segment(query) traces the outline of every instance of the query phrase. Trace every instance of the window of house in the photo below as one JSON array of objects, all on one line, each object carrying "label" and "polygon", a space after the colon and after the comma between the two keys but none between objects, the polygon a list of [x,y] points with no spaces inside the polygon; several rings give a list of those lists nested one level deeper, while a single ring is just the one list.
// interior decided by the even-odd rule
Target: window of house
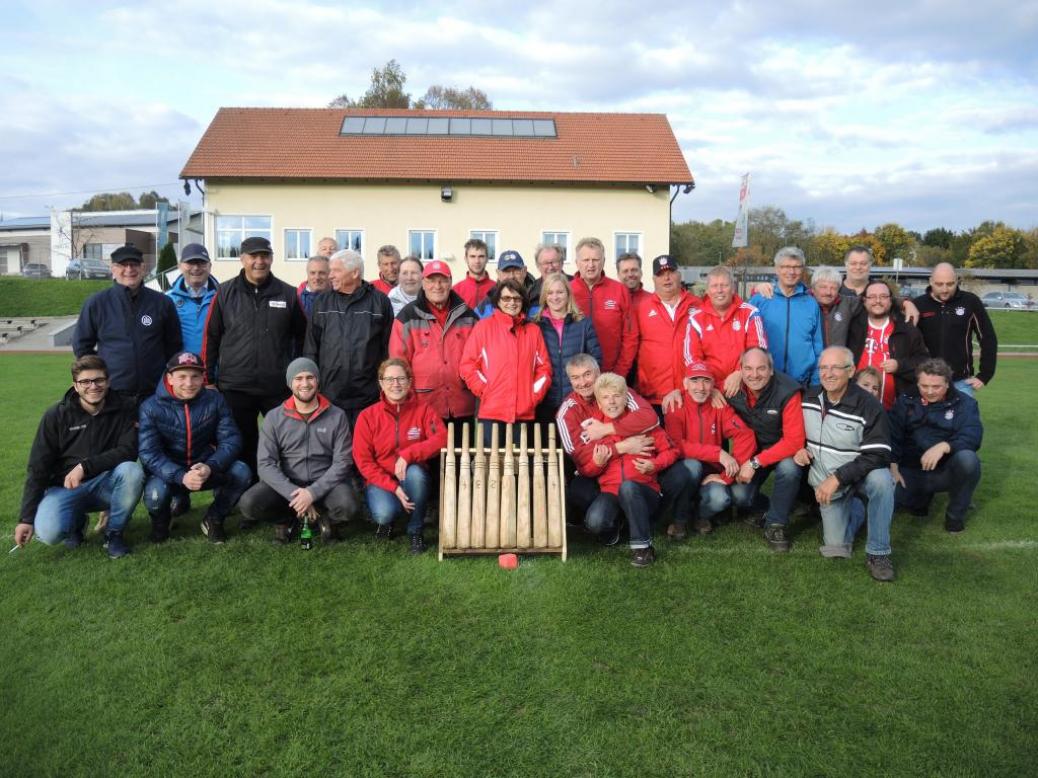
[{"label": "window of house", "polygon": [[641,233],[615,233],[615,252],[614,259],[626,253],[634,253],[641,254]]},{"label": "window of house", "polygon": [[555,245],[561,247],[562,251],[562,259],[564,264],[568,255],[569,237],[569,233],[560,231],[543,231],[541,241],[542,245]]},{"label": "window of house", "polygon": [[86,243],[83,248],[83,257],[89,259],[102,260],[104,259],[103,250],[103,244],[99,243]]},{"label": "window of house", "polygon": [[270,240],[272,236],[272,217],[265,216],[217,215],[216,220],[216,226],[217,248],[216,259],[236,259],[239,255],[240,244],[246,237],[262,237]]},{"label": "window of house", "polygon": [[484,230],[474,230],[470,232],[470,238],[483,240],[487,245],[487,249],[488,261],[495,262],[497,254],[497,245],[498,231]]},{"label": "window of house", "polygon": [[363,254],[363,230],[337,229],[335,232],[335,239],[340,250],[350,249]]},{"label": "window of house", "polygon": [[409,230],[408,235],[408,239],[409,253],[424,261],[435,259],[435,238],[436,234],[434,230]]},{"label": "window of house", "polygon": [[304,260],[308,259],[310,255],[311,237],[312,231],[309,229],[285,229],[285,237],[284,254],[286,260]]}]

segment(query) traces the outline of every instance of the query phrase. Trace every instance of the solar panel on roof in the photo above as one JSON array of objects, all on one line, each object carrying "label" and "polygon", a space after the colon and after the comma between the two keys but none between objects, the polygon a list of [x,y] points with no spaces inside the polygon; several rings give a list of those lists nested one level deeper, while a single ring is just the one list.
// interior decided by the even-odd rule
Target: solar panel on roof
[{"label": "solar panel on roof", "polygon": [[365,117],[347,117],[343,123],[342,134],[359,134],[363,132],[365,123]]},{"label": "solar panel on roof", "polygon": [[426,134],[429,120],[426,118],[408,118],[406,124],[406,134]]},{"label": "solar panel on roof", "polygon": [[557,137],[555,122],[550,119],[464,117],[377,117],[350,116],[345,118],[339,134],[346,135],[388,135],[392,134],[407,135],[442,135],[538,138]]},{"label": "solar panel on roof", "polygon": [[363,134],[382,134],[385,128],[386,120],[384,117],[367,117],[365,120]]},{"label": "solar panel on roof", "polygon": [[386,119],[386,123],[385,134],[403,134],[406,130],[407,119],[403,117],[395,117]]},{"label": "solar panel on roof", "polygon": [[556,130],[554,120],[536,119],[538,120],[533,120],[533,127],[534,135],[538,137],[556,137]]},{"label": "solar panel on roof", "polygon": [[492,123],[490,119],[478,118],[471,119],[472,129],[472,134],[477,135],[492,135]]},{"label": "solar panel on roof", "polygon": [[428,121],[428,134],[449,134],[449,120],[446,118],[430,118]]},{"label": "solar panel on roof", "polygon": [[467,135],[471,133],[471,120],[467,118],[450,118],[450,134],[455,135]]}]

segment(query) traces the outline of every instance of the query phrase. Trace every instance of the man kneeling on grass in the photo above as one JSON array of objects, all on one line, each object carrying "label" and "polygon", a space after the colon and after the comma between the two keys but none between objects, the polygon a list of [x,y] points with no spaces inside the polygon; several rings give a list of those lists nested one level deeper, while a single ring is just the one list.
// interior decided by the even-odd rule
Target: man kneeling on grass
[{"label": "man kneeling on grass", "polygon": [[856,527],[851,523],[853,497],[858,493],[868,499],[868,537],[866,547],[866,565],[876,581],[893,581],[894,570],[890,557],[890,527],[894,504],[894,485],[889,470],[890,448],[887,418],[880,402],[866,390],[851,381],[854,370],[853,353],[844,346],[832,346],[822,352],[819,362],[821,385],[808,389],[802,403],[807,445],[794,455],[797,465],[810,466],[808,478],[821,509],[824,545],[819,550],[824,557],[849,558]]},{"label": "man kneeling on grass", "polygon": [[143,471],[137,462],[136,401],[109,388],[107,364],[97,355],[85,355],[75,361],[71,369],[73,384],[62,401],[47,410],[40,421],[30,454],[19,522],[15,529],[14,539],[18,546],[23,546],[35,535],[48,546],[63,540],[68,548],[81,545],[88,511],[103,510],[109,512],[104,545],[110,558],[119,558],[130,552],[122,533],[141,495],[144,481]]},{"label": "man kneeling on grass", "polygon": [[241,451],[242,438],[223,395],[214,390],[204,390],[205,368],[201,359],[192,352],[183,351],[171,357],[155,394],[140,407],[140,458],[149,474],[143,497],[151,520],[153,542],[160,543],[168,539],[170,530],[171,506],[174,495],[213,489],[213,500],[200,527],[212,543],[225,542],[224,521],[251,482],[251,473],[247,465],[237,459]]},{"label": "man kneeling on grass", "polygon": [[[580,466],[580,474],[598,479],[601,492],[588,508],[585,521],[588,529],[601,534],[619,528],[621,515],[626,518],[630,529],[631,564],[637,567],[647,567],[656,560],[651,538],[653,523],[659,511],[662,492],[656,474],[676,463],[679,453],[664,431],[658,426],[647,433],[652,436],[655,449],[653,455],[632,455],[616,453],[615,444],[621,439],[617,436],[604,438],[594,446],[591,462]],[[604,373],[595,381],[595,395],[598,406],[606,419],[615,423],[629,413],[627,385],[623,377],[613,373]],[[684,482],[680,493],[675,500],[678,520],[687,519],[688,494],[691,481],[686,470],[677,470]]]},{"label": "man kneeling on grass", "polygon": [[335,540],[335,525],[346,522],[357,514],[358,498],[347,476],[352,460],[352,437],[346,414],[319,393],[319,371],[314,361],[298,357],[287,367],[286,378],[292,396],[265,416],[257,455],[259,480],[240,499],[240,511],[249,520],[275,522],[275,541],[287,544],[302,522],[319,525],[322,542]]}]

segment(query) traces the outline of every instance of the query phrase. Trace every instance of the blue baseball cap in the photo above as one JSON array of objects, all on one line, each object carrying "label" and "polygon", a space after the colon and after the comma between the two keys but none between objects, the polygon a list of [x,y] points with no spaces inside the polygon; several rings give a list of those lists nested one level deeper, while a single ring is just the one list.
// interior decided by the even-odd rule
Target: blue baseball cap
[{"label": "blue baseball cap", "polygon": [[513,268],[525,268],[525,262],[518,252],[514,250],[507,250],[498,257],[497,266],[499,270],[503,270]]}]

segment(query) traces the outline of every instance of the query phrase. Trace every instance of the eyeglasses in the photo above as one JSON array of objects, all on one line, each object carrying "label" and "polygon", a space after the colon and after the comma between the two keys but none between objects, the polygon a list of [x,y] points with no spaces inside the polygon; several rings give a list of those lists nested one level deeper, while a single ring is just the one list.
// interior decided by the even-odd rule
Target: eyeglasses
[{"label": "eyeglasses", "polygon": [[852,368],[852,365],[848,364],[844,365],[819,365],[819,373],[833,372],[837,372],[845,370]]},{"label": "eyeglasses", "polygon": [[108,382],[108,377],[100,377],[102,378],[86,379],[79,379],[74,381],[75,385],[81,388],[85,389],[92,386],[99,388],[105,386]]},{"label": "eyeglasses", "polygon": [[800,270],[804,267],[800,263],[795,265],[779,265],[778,268],[780,270]]},{"label": "eyeglasses", "polygon": [[866,295],[864,300],[871,301],[876,301],[887,300],[891,299],[891,295],[887,294],[882,294],[880,295]]},{"label": "eyeglasses", "polygon": [[521,304],[522,298],[518,296],[506,296],[502,295],[499,299],[500,302],[506,304]]},{"label": "eyeglasses", "polygon": [[386,376],[379,380],[382,382],[388,384],[405,384],[409,383],[411,379],[406,376],[394,376],[392,377]]}]

